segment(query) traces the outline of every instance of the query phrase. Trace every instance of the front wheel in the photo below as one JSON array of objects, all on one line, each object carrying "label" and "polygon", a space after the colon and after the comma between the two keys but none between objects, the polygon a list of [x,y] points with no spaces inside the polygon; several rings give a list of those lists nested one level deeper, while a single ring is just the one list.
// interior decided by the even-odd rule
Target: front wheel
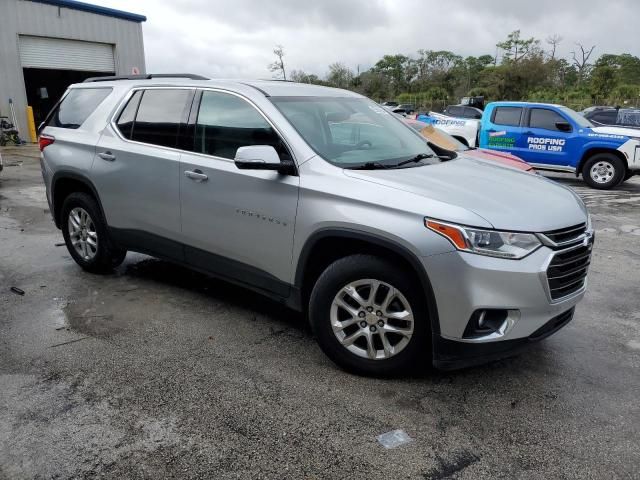
[{"label": "front wheel", "polygon": [[386,376],[407,373],[415,367],[426,365],[426,359],[430,357],[430,327],[425,296],[417,280],[392,263],[377,257],[368,255],[354,255],[337,260],[324,271],[315,285],[311,295],[309,312],[312,329],[323,352],[337,364],[349,371],[363,375]]},{"label": "front wheel", "polygon": [[601,153],[593,156],[584,163],[582,170],[583,179],[590,187],[598,189],[609,189],[619,184],[623,179],[626,173],[626,169],[622,160],[615,155],[610,153]]}]

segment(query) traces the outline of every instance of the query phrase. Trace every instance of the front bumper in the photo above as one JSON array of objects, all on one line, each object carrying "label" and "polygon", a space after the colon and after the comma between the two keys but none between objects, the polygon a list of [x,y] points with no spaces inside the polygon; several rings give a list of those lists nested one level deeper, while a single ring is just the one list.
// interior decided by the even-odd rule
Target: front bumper
[{"label": "front bumper", "polygon": [[508,340],[479,343],[468,343],[447,339],[435,333],[432,341],[433,349],[433,363],[436,368],[443,370],[452,370],[477,365],[516,354],[524,350],[533,344],[555,333],[571,321],[574,314],[574,307],[553,318],[535,332],[528,337]]},{"label": "front bumper", "polygon": [[[558,300],[551,299],[546,272],[553,256],[560,252],[544,246],[522,260],[512,260],[490,257],[457,251],[422,258],[423,265],[430,278],[435,297],[439,321],[433,332],[434,365],[439,368],[458,368],[506,356],[525,347],[531,343],[554,333],[571,320],[575,305],[583,298],[586,288],[586,278],[581,288]],[[473,313],[484,310],[509,310],[509,325],[501,333],[481,338],[468,338],[463,335]]]}]

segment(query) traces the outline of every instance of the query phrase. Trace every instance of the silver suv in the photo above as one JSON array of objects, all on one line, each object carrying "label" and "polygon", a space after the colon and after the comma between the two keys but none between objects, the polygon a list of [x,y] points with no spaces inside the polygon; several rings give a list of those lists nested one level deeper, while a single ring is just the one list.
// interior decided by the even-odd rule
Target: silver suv
[{"label": "silver suv", "polygon": [[340,366],[360,374],[391,375],[431,361],[437,368],[455,368],[506,355],[561,328],[572,319],[575,304],[584,296],[593,238],[589,216],[582,201],[571,190],[546,179],[488,161],[444,154],[382,107],[355,93],[338,89],[276,81],[211,81],[189,76],[146,76],[140,79],[102,78],[71,86],[41,128],[42,171],[53,217],[74,260],[87,271],[102,272],[121,264],[128,249],[167,259],[253,289],[306,314],[322,350]]}]

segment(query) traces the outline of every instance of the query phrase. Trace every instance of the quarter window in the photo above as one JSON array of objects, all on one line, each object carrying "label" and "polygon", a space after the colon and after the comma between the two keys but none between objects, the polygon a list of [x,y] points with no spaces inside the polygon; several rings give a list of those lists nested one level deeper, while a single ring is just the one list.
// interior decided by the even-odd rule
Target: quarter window
[{"label": "quarter window", "polygon": [[61,102],[50,115],[50,117],[46,122],[47,126],[62,128],[75,129],[79,128],[89,116],[102,102],[111,92],[112,88],[75,88],[70,90]]},{"label": "quarter window", "polygon": [[178,146],[178,137],[181,125],[186,123],[192,91],[188,89],[150,89],[143,92],[131,134],[131,139],[135,141],[174,148]]},{"label": "quarter window", "polygon": [[520,107],[496,107],[493,117],[493,123],[500,125],[511,126],[520,126],[520,121],[523,109]]},{"label": "quarter window", "polygon": [[246,101],[234,95],[220,92],[203,91],[196,126],[195,147],[196,152],[229,159],[234,159],[237,149],[244,146],[261,145],[269,145],[275,148],[281,159],[289,159],[290,155],[277,133],[259,112]]},{"label": "quarter window", "polygon": [[566,119],[557,113],[551,110],[539,108],[531,109],[530,115],[529,126],[532,128],[537,128],[555,131],[560,131],[556,126],[556,122],[561,122],[566,123]]}]

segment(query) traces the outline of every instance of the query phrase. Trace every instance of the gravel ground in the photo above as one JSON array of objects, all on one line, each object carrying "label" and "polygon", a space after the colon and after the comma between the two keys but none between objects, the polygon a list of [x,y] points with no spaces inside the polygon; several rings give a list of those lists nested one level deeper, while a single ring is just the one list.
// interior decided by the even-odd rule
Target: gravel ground
[{"label": "gravel ground", "polygon": [[[355,377],[338,369],[321,352],[299,316],[255,294],[142,255],[131,254],[115,273],[101,277],[82,272],[72,261],[49,215],[36,152],[28,147],[1,150],[6,168],[0,175],[0,479],[49,478],[382,479],[506,478],[511,479],[640,479],[640,178],[636,177],[614,192],[593,191],[565,174],[554,178],[576,189],[587,200],[597,231],[589,290],[570,325],[520,356],[448,374],[428,371],[417,377],[388,380]],[[375,438],[394,429],[403,429],[413,440],[394,449],[384,449]],[[26,292],[21,296],[9,290],[12,285]]]}]

